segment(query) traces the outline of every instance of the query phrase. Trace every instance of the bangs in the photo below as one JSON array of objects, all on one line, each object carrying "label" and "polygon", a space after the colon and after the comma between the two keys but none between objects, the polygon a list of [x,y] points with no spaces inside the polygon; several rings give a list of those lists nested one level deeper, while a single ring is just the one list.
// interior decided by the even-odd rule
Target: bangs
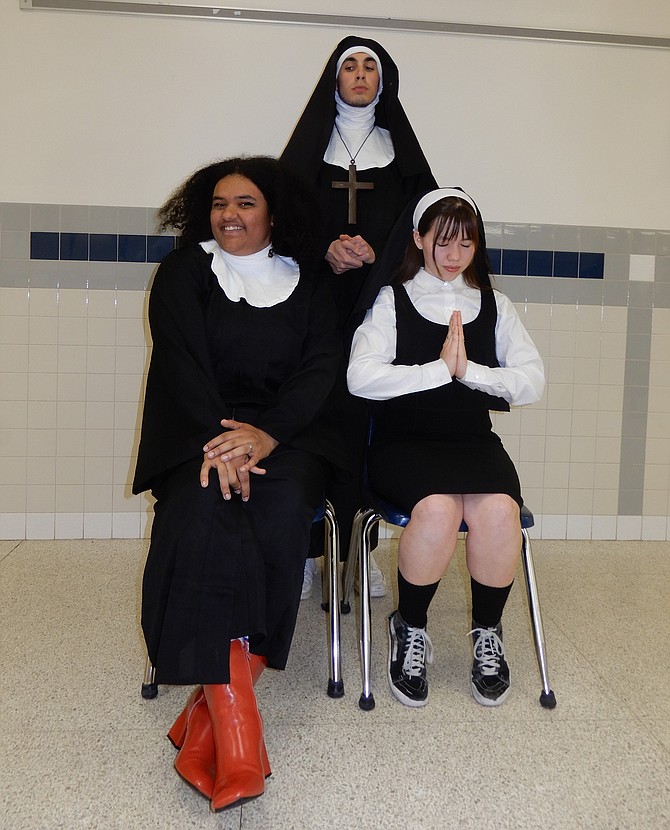
[{"label": "bangs", "polygon": [[434,227],[434,245],[445,245],[459,236],[478,245],[479,237],[476,216],[470,205],[456,198],[444,199],[444,206],[435,218]]}]

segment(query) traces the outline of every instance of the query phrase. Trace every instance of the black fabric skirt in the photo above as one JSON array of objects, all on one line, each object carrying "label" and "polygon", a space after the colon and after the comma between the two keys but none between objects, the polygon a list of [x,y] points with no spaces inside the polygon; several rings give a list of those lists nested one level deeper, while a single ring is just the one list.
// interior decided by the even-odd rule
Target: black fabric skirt
[{"label": "black fabric skirt", "polygon": [[466,494],[503,493],[512,497],[521,507],[523,503],[517,472],[499,437],[484,425],[491,422],[488,416],[480,420],[465,412],[450,416],[439,431],[434,424],[427,424],[422,434],[408,433],[400,429],[375,432],[368,454],[368,477],[371,488],[408,514],[421,499],[434,494]]},{"label": "black fabric skirt", "polygon": [[156,682],[172,684],[229,683],[229,646],[231,639],[249,635],[251,651],[266,657],[271,668],[285,668],[295,626],[312,521],[323,500],[327,463],[313,454],[281,445],[259,465],[268,470],[266,476],[252,475],[250,500],[245,503],[235,494],[230,501],[223,500],[215,471],[210,474],[210,486],[202,488],[199,481],[200,459],[173,469],[152,491],[157,500],[150,547],[144,573],[142,604],[142,625],[150,659],[156,668]]}]

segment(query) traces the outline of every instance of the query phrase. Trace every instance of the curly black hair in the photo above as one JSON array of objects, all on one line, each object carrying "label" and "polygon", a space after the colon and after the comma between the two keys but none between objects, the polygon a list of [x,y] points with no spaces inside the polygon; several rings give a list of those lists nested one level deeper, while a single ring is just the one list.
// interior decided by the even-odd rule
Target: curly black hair
[{"label": "curly black hair", "polygon": [[218,161],[196,171],[176,190],[159,210],[158,215],[161,230],[174,229],[179,231],[179,245],[184,246],[212,239],[213,235],[210,220],[213,193],[216,185],[222,178],[231,175],[240,175],[250,180],[262,193],[267,203],[272,221],[272,247],[277,254],[292,257],[300,266],[313,265],[317,256],[315,243],[319,220],[318,204],[313,190],[296,171],[275,158],[266,156],[241,156]]}]

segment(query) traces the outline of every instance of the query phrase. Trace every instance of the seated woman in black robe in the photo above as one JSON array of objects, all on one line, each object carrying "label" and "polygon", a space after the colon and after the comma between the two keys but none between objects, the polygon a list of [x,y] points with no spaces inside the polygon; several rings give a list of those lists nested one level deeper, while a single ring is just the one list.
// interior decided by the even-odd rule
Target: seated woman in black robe
[{"label": "seated woman in black robe", "polygon": [[324,487],[331,465],[339,464],[340,439],[320,423],[319,414],[336,378],[341,351],[332,301],[323,281],[313,278],[311,249],[316,211],[310,194],[286,167],[274,159],[251,156],[214,163],[193,174],[160,210],[162,225],[180,230],[180,246],[160,264],[150,295],[149,312],[153,349],[148,376],[134,493],[151,489],[156,501],[150,548],[143,579],[142,626],[158,684],[198,684],[168,736],[180,751],[174,764],[181,775],[210,799],[215,811],[261,794],[270,771],[253,686],[265,666],[284,669],[295,626],[312,521],[323,502]]},{"label": "seated woman in black robe", "polygon": [[467,522],[466,559],[471,578],[473,657],[471,688],[476,701],[489,707],[501,704],[510,692],[509,671],[503,648],[501,618],[521,553],[520,510],[522,500],[517,473],[498,436],[493,433],[489,410],[509,410],[509,406],[533,403],[543,395],[544,377],[542,361],[510,300],[491,286],[483,225],[475,204],[462,190],[446,188],[432,191],[421,198],[411,214],[413,231],[401,220],[394,233],[402,239],[406,254],[393,286],[384,286],[354,337],[348,371],[349,391],[374,401],[374,432],[368,458],[369,479],[373,489],[412,516],[400,538],[398,557],[398,609],[390,615],[388,678],[392,694],[405,705],[418,707],[427,704],[426,664],[432,661],[432,645],[426,630],[428,607],[454,554],[461,520]]}]

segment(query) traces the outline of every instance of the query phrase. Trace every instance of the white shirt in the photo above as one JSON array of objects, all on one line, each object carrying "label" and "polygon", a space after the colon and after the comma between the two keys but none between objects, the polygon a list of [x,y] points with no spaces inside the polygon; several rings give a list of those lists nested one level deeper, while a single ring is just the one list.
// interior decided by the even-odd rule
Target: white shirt
[{"label": "white shirt", "polygon": [[226,296],[232,301],[237,302],[243,298],[253,307],[270,307],[284,301],[291,295],[299,280],[299,267],[293,259],[275,254],[269,258],[270,245],[251,255],[237,256],[225,252],[214,239],[199,244],[206,253],[213,253],[213,258],[211,268]]},{"label": "white shirt", "polygon": [[[435,360],[422,365],[392,365],[396,355],[396,322],[393,289],[385,285],[354,336],[347,376],[349,389],[352,394],[372,400],[386,400],[402,395],[435,388],[453,382],[446,363],[437,355]],[[458,381],[471,388],[502,398],[510,404],[519,405],[534,403],[542,396],[545,383],[542,359],[508,297],[496,290],[497,321],[495,330],[496,354],[500,367],[493,368],[468,360],[465,376]],[[479,290],[468,287],[460,275],[452,281],[443,281],[422,269],[405,286],[410,300],[421,315],[432,322],[448,325],[453,310],[460,310],[464,325],[474,320],[480,312],[481,298]]]}]

